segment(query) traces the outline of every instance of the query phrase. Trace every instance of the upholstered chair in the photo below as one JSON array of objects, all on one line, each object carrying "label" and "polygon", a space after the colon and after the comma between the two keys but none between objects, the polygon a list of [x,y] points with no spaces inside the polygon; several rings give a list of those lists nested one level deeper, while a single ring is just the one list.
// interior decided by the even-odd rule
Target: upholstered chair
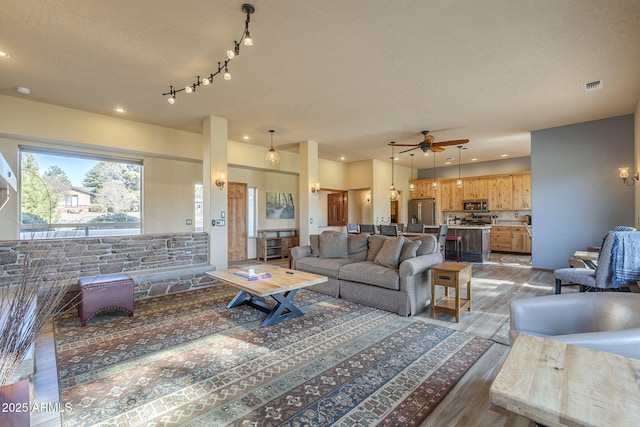
[{"label": "upholstered chair", "polygon": [[514,342],[518,334],[525,333],[571,344],[614,353],[633,358],[640,359],[640,294],[624,292],[599,292],[597,293],[576,293],[525,298],[513,300],[510,307],[510,342]]}]

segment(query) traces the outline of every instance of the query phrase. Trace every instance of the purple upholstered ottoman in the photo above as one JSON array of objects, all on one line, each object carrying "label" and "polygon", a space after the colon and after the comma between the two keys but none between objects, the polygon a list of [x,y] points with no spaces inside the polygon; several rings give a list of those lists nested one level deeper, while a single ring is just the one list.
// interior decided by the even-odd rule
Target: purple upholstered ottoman
[{"label": "purple upholstered ottoman", "polygon": [[134,281],[129,275],[122,273],[114,274],[96,276],[79,279],[80,298],[79,313],[82,326],[85,326],[87,321],[96,314],[100,312],[112,310],[123,310],[129,313],[129,317],[133,316],[134,308]]}]

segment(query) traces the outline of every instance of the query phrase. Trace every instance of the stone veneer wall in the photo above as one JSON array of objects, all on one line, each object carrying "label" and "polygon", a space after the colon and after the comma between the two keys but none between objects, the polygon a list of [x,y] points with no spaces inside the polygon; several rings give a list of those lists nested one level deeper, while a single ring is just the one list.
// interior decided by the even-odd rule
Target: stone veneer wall
[{"label": "stone veneer wall", "polygon": [[0,241],[0,286],[18,286],[23,279],[25,257],[29,257],[31,263],[39,263],[39,271],[54,273],[59,270],[65,274],[65,280],[60,282],[70,284],[70,291],[77,291],[77,280],[83,277],[117,273],[128,273],[135,279],[135,298],[138,299],[183,291],[211,285],[215,282],[203,273],[215,267],[209,265],[209,235],[202,232],[126,236],[94,237],[66,239]]}]

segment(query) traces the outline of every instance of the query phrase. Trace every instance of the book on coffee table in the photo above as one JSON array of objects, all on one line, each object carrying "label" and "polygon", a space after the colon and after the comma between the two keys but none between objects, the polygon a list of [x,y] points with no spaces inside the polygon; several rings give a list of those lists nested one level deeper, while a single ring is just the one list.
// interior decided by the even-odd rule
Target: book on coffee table
[{"label": "book on coffee table", "polygon": [[248,269],[250,270],[239,270],[233,273],[235,275],[246,279],[247,280],[257,280],[271,277],[271,274],[267,272],[261,271],[255,271],[252,269]]}]

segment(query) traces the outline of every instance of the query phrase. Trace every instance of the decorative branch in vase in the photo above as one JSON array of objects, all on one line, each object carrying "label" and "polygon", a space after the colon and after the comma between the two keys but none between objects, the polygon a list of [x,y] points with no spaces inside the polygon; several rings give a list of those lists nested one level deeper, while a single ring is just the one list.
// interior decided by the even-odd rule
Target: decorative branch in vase
[{"label": "decorative branch in vase", "polygon": [[[16,381],[15,374],[42,329],[55,315],[72,307],[75,303],[75,298],[63,303],[70,281],[73,277],[73,273],[64,271],[65,262],[59,255],[66,252],[61,250],[68,242],[59,239],[48,239],[44,240],[29,240],[21,242],[13,249],[0,252],[1,256],[18,261],[20,267],[14,271],[0,271],[0,388]],[[11,283],[13,277],[18,283]]]}]

